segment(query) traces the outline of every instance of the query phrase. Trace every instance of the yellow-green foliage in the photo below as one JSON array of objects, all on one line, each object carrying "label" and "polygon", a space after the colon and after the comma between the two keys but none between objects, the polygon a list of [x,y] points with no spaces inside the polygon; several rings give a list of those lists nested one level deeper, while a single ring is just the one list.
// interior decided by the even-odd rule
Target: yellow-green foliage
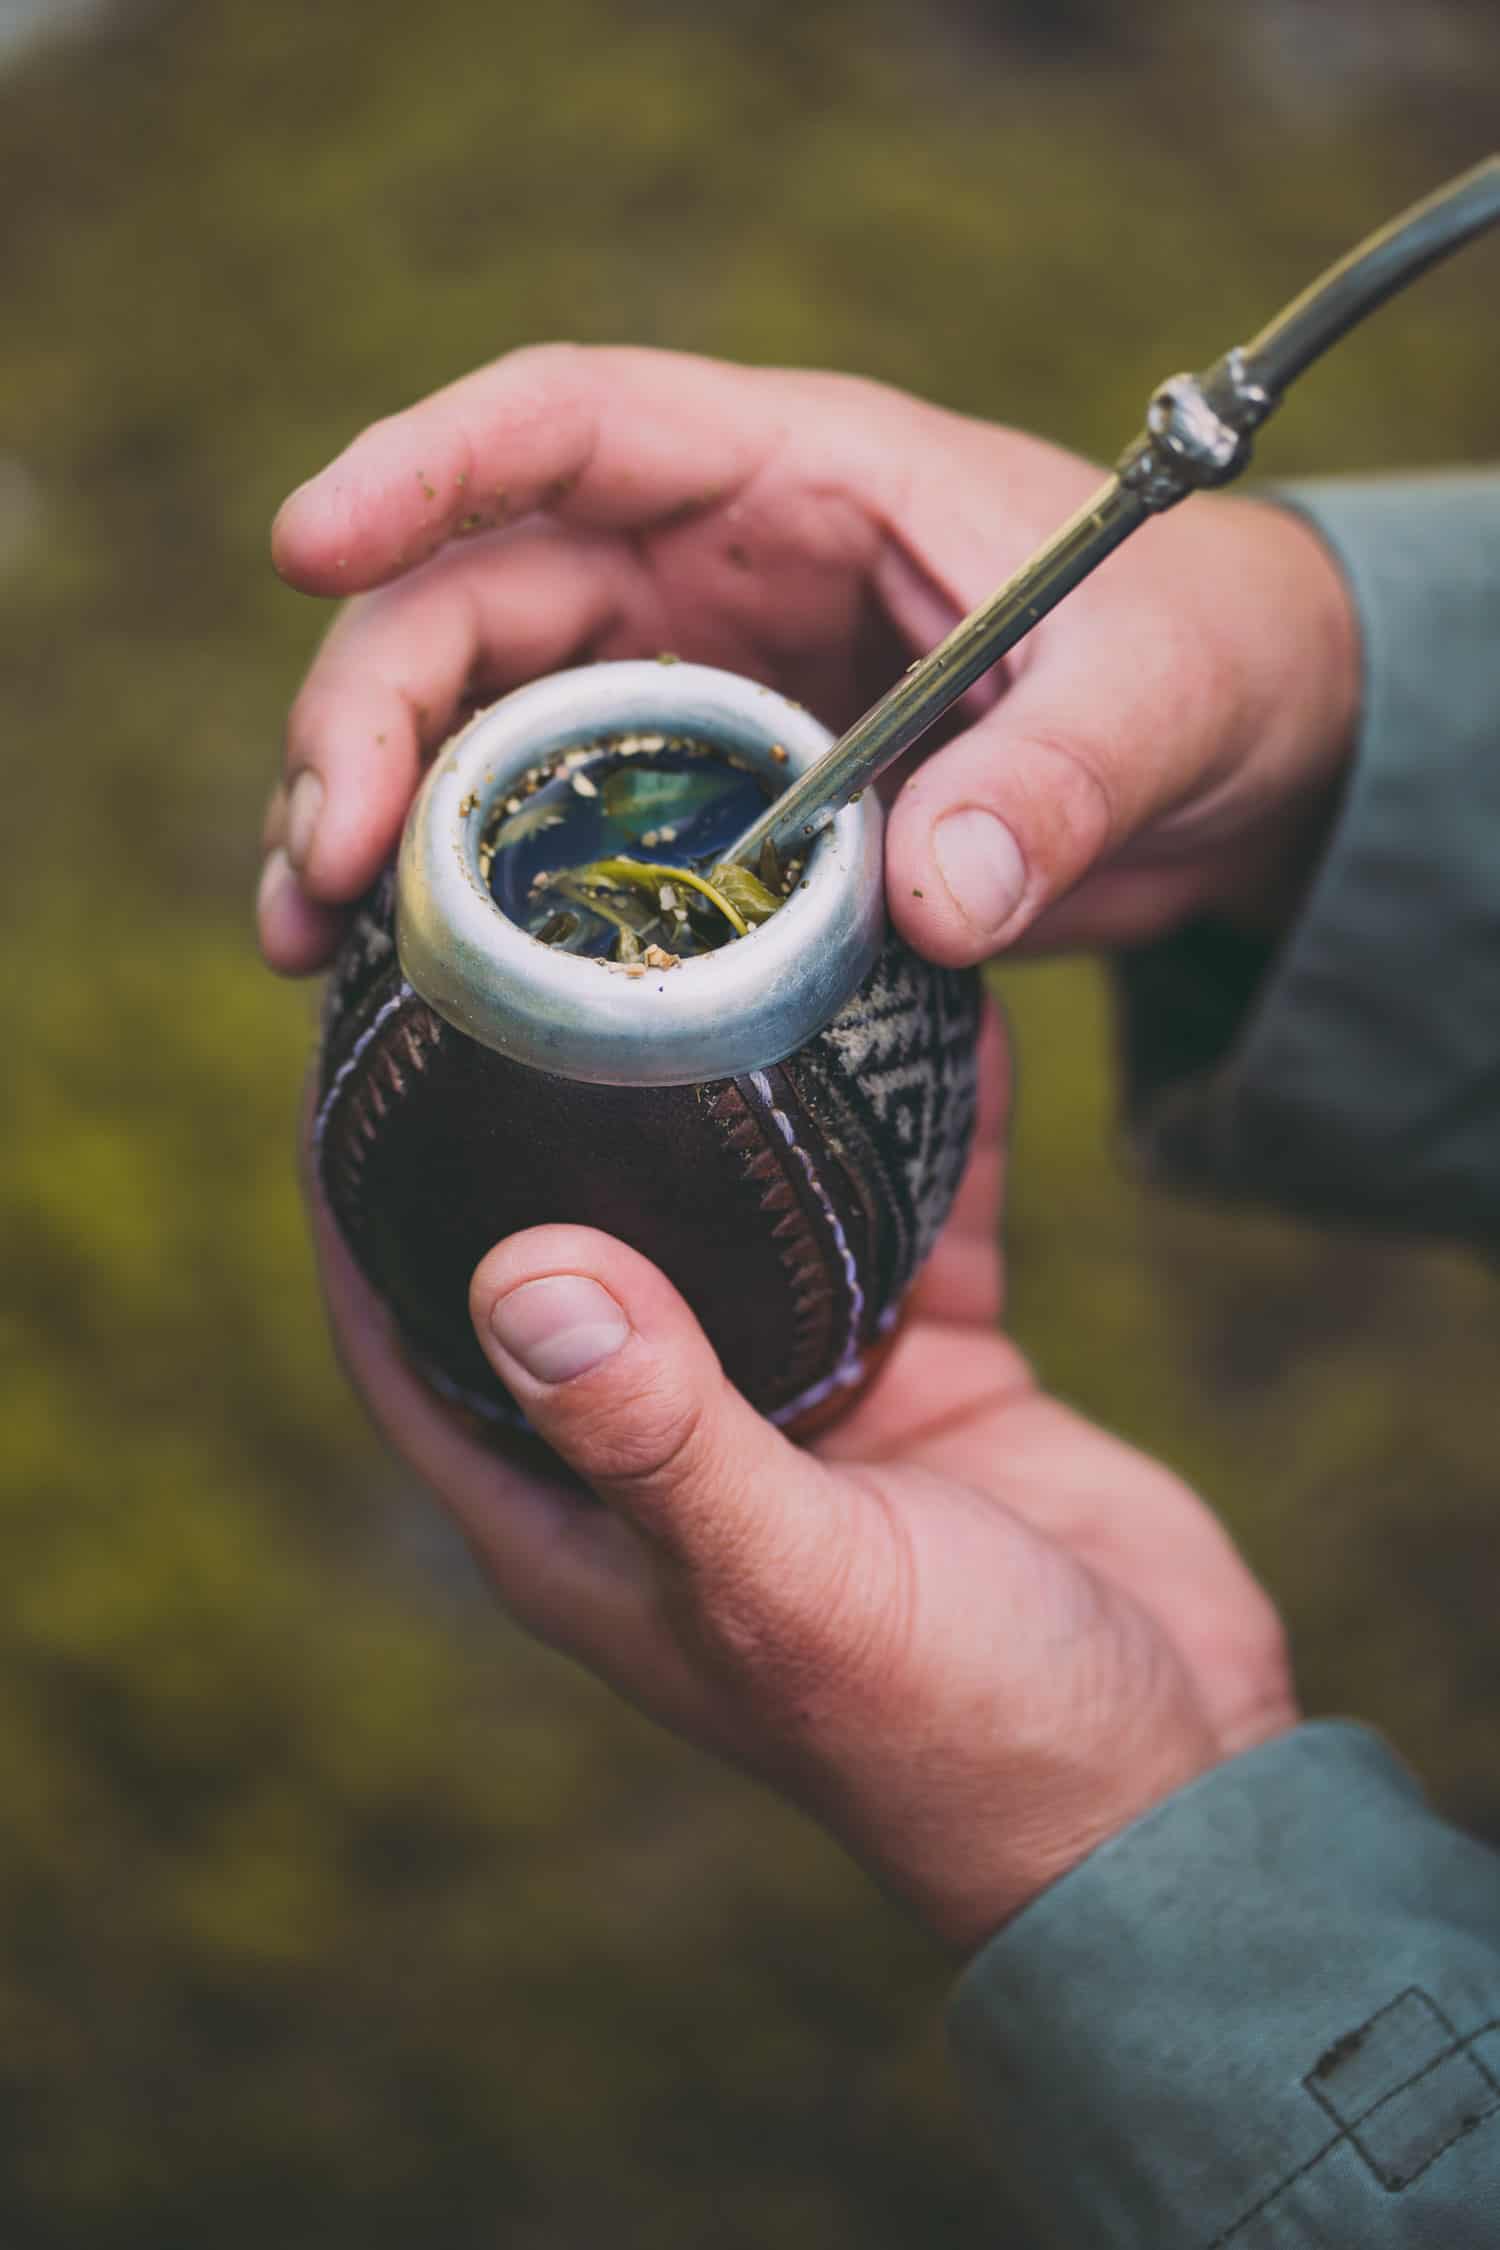
[{"label": "yellow-green foliage", "polygon": [[[1220,11],[741,0],[719,7],[465,0],[185,0],[117,17],[1,81],[0,444],[35,480],[38,521],[0,583],[0,701],[6,804],[0,1499],[0,2241],[64,2250],[283,2245],[931,2245],[991,2238],[933,2031],[944,1967],[820,1842],[753,1792],[669,1745],[493,1617],[456,1540],[369,1443],[326,1358],[296,1204],[291,1143],[310,1010],[256,968],[247,933],[255,831],[285,706],[320,620],[270,578],[263,529],[276,498],[366,419],[516,342],[559,333],[857,367],[1104,452],[1129,435],[1151,382],[1222,347],[1371,220],[1477,151],[1497,38],[1488,11],[1456,12],[1438,76],[1303,80]],[[1297,1622],[1312,1695],[1379,1716],[1465,1811],[1496,1826],[1491,1285],[1459,1261],[1145,1201],[1111,1167],[1108,1023],[1093,975],[1071,965],[1008,973],[1023,1083],[1011,1239],[1019,1331],[1061,1389],[1175,1459],[1220,1501]],[[1493,447],[1493,290],[1468,267],[1433,279],[1310,381],[1263,449],[1271,470],[1420,461]]]}]

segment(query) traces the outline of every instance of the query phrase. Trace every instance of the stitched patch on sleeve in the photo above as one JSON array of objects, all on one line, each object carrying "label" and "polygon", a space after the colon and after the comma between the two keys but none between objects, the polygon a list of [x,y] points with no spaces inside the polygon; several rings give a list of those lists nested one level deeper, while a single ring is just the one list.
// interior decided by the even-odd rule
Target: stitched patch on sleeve
[{"label": "stitched patch on sleeve", "polygon": [[1386,2189],[1396,2193],[1410,2183],[1448,2147],[1500,2110],[1500,2084],[1429,1995],[1413,1987],[1365,2022],[1337,2039],[1319,2058],[1303,2083],[1309,2094],[1341,2130]]},{"label": "stitched patch on sleeve", "polygon": [[1320,2056],[1303,2084],[1337,2124],[1345,2127],[1457,2045],[1456,2034],[1443,2013],[1420,1991],[1413,1987],[1362,2024],[1339,2038]]},{"label": "stitched patch on sleeve", "polygon": [[1284,2229],[1274,2215],[1284,2199],[1348,2143],[1384,2191],[1397,2194],[1420,2176],[1449,2148],[1500,2113],[1500,2061],[1500,2050],[1489,2060],[1481,2051],[1500,2035],[1500,2018],[1492,2018],[1462,2035],[1428,1993],[1412,1987],[1328,2046],[1301,2084],[1336,2129],[1300,2166],[1205,2245],[1203,2250],[1246,2250],[1284,2240]]}]

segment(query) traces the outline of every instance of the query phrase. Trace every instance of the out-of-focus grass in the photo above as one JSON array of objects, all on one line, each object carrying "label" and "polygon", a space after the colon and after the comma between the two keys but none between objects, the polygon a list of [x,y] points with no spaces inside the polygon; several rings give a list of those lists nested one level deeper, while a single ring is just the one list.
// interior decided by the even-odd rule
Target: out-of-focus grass
[{"label": "out-of-focus grass", "polygon": [[[368,1443],[326,1359],[293,1189],[292,1120],[311,1013],[252,959],[246,905],[282,712],[321,620],[270,578],[263,531],[275,500],[368,417],[515,343],[556,333],[851,366],[1105,452],[1129,434],[1151,382],[1222,347],[1374,218],[1480,150],[1476,97],[1498,37],[1487,13],[1454,11],[1449,79],[1382,82],[1309,111],[1197,11],[968,7],[604,5],[217,0],[130,12],[0,84],[1,449],[23,461],[40,509],[0,588],[0,718],[7,750],[7,1080],[1,1161],[4,1604],[0,1608],[0,2235],[35,2245],[438,2243],[957,2244],[988,2224],[935,2042],[942,1965],[814,1836],[747,1788],[678,1751],[492,1618],[455,1543]],[[1022,1065],[1010,1240],[1016,1325],[1052,1382],[1188,1471],[1220,1504],[1293,1615],[1311,1697],[1375,1716],[1463,1810],[1497,1828],[1491,1283],[1456,1256],[1338,1240],[1142,1197],[1113,1167],[1108,1016],[1094,973],[1068,965],[1005,973]],[[1456,266],[1311,377],[1263,447],[1272,473],[1494,452],[1488,298]]]}]

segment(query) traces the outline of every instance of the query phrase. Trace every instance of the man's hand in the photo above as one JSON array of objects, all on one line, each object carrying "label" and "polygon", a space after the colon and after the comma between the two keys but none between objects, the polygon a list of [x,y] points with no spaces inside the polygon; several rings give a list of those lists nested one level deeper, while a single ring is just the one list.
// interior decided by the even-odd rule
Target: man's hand
[{"label": "man's hand", "polygon": [[880,1381],[849,1418],[805,1453],[760,1419],[726,1382],[700,1329],[669,1283],[636,1253],[595,1231],[551,1225],[508,1240],[485,1259],[473,1280],[472,1311],[480,1344],[537,1429],[589,1490],[506,1465],[462,1428],[400,1361],[386,1322],[322,1210],[314,1210],[331,1315],[346,1365],[388,1437],[443,1498],[516,1618],[683,1736],[753,1771],[814,1816],[950,1945],[968,1951],[1104,1840],[1197,1774],[1296,1720],[1278,1619],[1213,1518],[1167,1471],[1039,1393],[1022,1358],[997,1331],[1003,1064],[994,1021],[984,1048],[984,1106],[972,1169]]},{"label": "man's hand", "polygon": [[[1039,442],[847,377],[737,367],[652,351],[545,346],[515,353],[369,430],[284,505],[273,538],[278,569],[297,587],[336,597],[378,587],[342,612],[297,700],[288,729],[286,772],[267,821],[260,929],[268,961],[293,974],[327,961],[341,916],[393,849],[424,757],[472,707],[541,672],[593,658],[672,652],[752,674],[799,698],[835,728],[851,720],[1095,489],[1098,469]],[[1116,943],[1147,937],[1200,909],[1263,918],[1323,830],[1352,730],[1357,696],[1357,635],[1340,578],[1313,534],[1294,517],[1250,502],[1201,498],[1144,529],[965,700],[966,728],[913,770],[893,805],[886,848],[890,910],[909,941],[934,960],[966,964],[1014,944]]]},{"label": "man's hand", "polygon": [[[498,1246],[473,1281],[475,1329],[496,1370],[578,1483],[503,1465],[410,1375],[325,1213],[314,1212],[334,1328],[350,1371],[390,1438],[450,1506],[517,1617],[690,1739],[739,1762],[803,1805],[955,1947],[970,1948],[1098,1844],[1196,1774],[1295,1719],[1279,1623],[1215,1521],[1167,1472],[1045,1398],[998,1331],[1002,1062],[991,1032],[985,1114],[969,1180],[880,1380],[850,1417],[808,1453],[795,1449],[731,1390],[683,1301],[638,1254],[590,1230],[547,1226]],[[268,828],[261,939],[274,967],[305,972],[329,958],[342,914],[392,852],[425,756],[473,705],[569,661],[670,651],[763,677],[838,725],[853,717],[1092,490],[1098,472],[1045,446],[844,378],[747,370],[646,352],[547,348],[515,355],[364,435],[281,511],[274,546],[284,576],[313,592],[354,593],[298,697]],[[930,957],[967,963],[1006,944],[1138,937],[1199,906],[1267,910],[1266,874],[1323,818],[1353,718],[1354,634],[1338,578],[1309,533],[1269,508],[1201,502],[1144,532],[967,703],[968,727],[910,774],[892,810],[886,871],[894,918]]]}]

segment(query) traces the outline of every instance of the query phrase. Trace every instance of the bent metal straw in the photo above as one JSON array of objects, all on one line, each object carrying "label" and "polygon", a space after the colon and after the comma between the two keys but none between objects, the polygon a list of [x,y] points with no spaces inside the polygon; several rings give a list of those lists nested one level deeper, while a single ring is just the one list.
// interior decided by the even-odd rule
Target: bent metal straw
[{"label": "bent metal straw", "polygon": [[1394,219],[1322,275],[1246,343],[1227,352],[1203,373],[1173,375],[1151,396],[1144,429],[1126,448],[1109,479],[1016,573],[910,670],[740,836],[724,857],[754,868],[768,842],[782,855],[799,850],[931,727],[970,685],[1014,648],[1037,623],[1151,516],[1164,512],[1198,489],[1222,485],[1240,474],[1251,458],[1253,432],[1279,405],[1288,385],[1346,332],[1415,278],[1500,219],[1500,157],[1490,157]]}]

